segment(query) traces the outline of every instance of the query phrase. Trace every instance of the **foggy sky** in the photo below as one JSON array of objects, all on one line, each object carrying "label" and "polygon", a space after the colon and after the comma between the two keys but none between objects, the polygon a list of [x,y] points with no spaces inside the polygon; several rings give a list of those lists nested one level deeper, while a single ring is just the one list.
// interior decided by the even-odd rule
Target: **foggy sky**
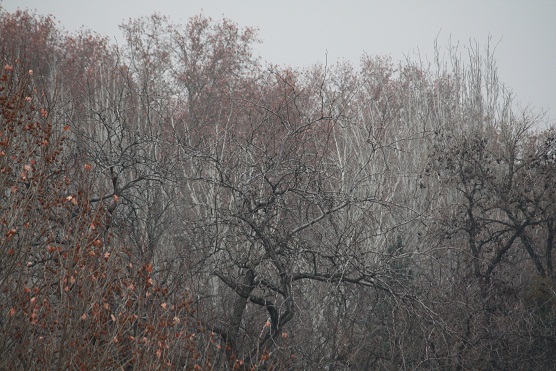
[{"label": "foggy sky", "polygon": [[156,12],[169,16],[175,22],[186,22],[189,17],[200,13],[218,20],[224,16],[243,26],[257,26],[262,44],[256,45],[255,52],[269,63],[299,67],[325,62],[326,58],[329,64],[345,59],[357,66],[363,53],[371,55],[389,55],[395,60],[410,58],[415,60],[419,54],[422,60],[432,60],[434,42],[437,37],[439,46],[447,46],[450,39],[462,47],[473,41],[485,46],[490,36],[492,45],[496,45],[499,79],[512,89],[523,106],[530,105],[548,112],[547,122],[556,122],[556,2],[549,0],[523,1],[510,0],[484,1],[386,1],[355,0],[347,1],[315,0],[283,0],[279,1],[251,0],[156,0],[3,0],[0,5],[9,12],[19,8],[36,10],[38,14],[53,14],[65,29],[72,31],[83,26],[121,41],[121,34],[117,26],[123,21]]}]

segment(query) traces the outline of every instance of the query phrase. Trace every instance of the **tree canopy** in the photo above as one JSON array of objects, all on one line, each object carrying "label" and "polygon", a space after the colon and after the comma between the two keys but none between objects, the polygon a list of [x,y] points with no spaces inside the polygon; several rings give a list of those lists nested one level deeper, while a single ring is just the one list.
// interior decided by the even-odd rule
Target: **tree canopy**
[{"label": "tree canopy", "polygon": [[297,69],[262,64],[252,50],[259,37],[253,28],[242,28],[230,20],[193,17],[183,26],[158,15],[131,20],[121,26],[126,42],[118,46],[91,31],[67,33],[52,20],[26,11],[0,12],[0,368],[18,370],[71,369],[250,369],[382,369],[386,370],[551,369],[556,361],[556,277],[553,263],[556,228],[556,132],[537,111],[516,109],[513,94],[498,80],[495,59],[489,46],[469,45],[467,61],[455,49],[431,67],[416,61],[395,62],[383,56],[363,56],[359,68],[346,63]]}]

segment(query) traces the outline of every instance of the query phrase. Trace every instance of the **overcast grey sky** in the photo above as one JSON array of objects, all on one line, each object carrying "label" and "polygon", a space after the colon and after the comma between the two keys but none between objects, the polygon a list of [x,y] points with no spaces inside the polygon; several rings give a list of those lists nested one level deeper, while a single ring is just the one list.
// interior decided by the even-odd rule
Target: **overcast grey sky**
[{"label": "overcast grey sky", "polygon": [[123,20],[157,12],[169,16],[174,22],[185,21],[191,16],[201,13],[216,19],[226,17],[243,26],[257,26],[262,43],[256,47],[256,52],[269,63],[302,67],[324,61],[327,54],[329,64],[343,58],[357,65],[363,53],[374,55],[389,55],[396,60],[415,56],[419,50],[423,59],[432,59],[434,40],[438,37],[440,46],[446,46],[450,37],[452,41],[468,44],[470,39],[485,45],[490,35],[498,45],[496,51],[500,79],[513,90],[523,105],[530,105],[547,110],[550,123],[556,120],[556,0],[519,1],[515,0],[420,1],[366,0],[337,1],[327,0],[204,0],[2,0],[2,7],[10,12],[20,8],[36,9],[38,14],[53,14],[67,30],[75,30],[83,25],[104,35],[120,37],[118,26]]}]

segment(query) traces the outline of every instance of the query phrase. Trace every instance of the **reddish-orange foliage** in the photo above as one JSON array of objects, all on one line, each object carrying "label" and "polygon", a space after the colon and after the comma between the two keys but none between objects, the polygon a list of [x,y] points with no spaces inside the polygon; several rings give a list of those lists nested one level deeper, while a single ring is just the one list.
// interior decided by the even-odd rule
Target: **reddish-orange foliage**
[{"label": "reddish-orange foliage", "polygon": [[[204,358],[197,346],[198,325],[191,317],[190,301],[186,292],[174,293],[170,298],[168,289],[153,276],[153,264],[148,262],[142,270],[135,270],[129,264],[129,251],[114,238],[107,219],[107,211],[102,202],[92,202],[93,165],[68,156],[65,136],[69,128],[56,124],[57,115],[49,112],[57,104],[44,94],[34,77],[45,75],[47,53],[41,55],[56,39],[57,32],[49,18],[37,20],[25,12],[12,15],[2,13],[0,20],[0,34],[3,40],[13,34],[12,43],[1,42],[0,102],[0,227],[0,369],[115,369],[138,363],[148,368],[180,368]],[[38,53],[35,44],[41,47]]]}]

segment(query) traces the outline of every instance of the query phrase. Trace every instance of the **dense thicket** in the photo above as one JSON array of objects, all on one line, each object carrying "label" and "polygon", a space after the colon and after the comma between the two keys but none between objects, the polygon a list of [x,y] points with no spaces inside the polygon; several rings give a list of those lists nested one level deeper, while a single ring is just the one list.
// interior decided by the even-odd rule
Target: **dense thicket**
[{"label": "dense thicket", "polygon": [[360,369],[501,369],[551,369],[556,362],[556,278],[553,265],[556,225],[556,132],[538,114],[515,108],[512,94],[498,80],[492,51],[471,44],[467,60],[451,48],[430,67],[412,61],[396,64],[387,58],[363,56],[359,69],[346,64],[316,66],[304,70],[262,65],[252,52],[257,32],[225,20],[216,22],[199,15],[178,26],[157,15],[122,24],[125,43],[117,46],[89,31],[68,34],[58,29],[52,19],[21,12],[0,14],[0,187],[0,368],[5,369]]}]

